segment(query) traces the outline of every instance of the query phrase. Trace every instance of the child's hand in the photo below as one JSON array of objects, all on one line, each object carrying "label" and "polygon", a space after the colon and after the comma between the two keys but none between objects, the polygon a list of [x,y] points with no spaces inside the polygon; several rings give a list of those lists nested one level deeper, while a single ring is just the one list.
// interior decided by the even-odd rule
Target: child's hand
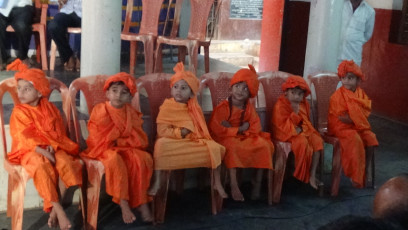
[{"label": "child's hand", "polygon": [[221,125],[227,128],[230,128],[231,126],[231,125],[228,121],[224,120],[221,122]]},{"label": "child's hand", "polygon": [[298,134],[302,132],[303,132],[303,130],[301,126],[297,126],[295,127],[297,134]]},{"label": "child's hand", "polygon": [[238,132],[241,133],[249,129],[249,125],[250,126],[248,122],[244,122],[239,128]]},{"label": "child's hand", "polygon": [[292,102],[291,101],[291,106],[294,112],[294,113],[298,114],[300,106],[300,103]]},{"label": "child's hand", "polygon": [[42,155],[48,159],[52,164],[55,164],[55,155],[54,157],[55,152],[53,148],[51,146],[47,146],[46,149],[43,148],[39,146],[37,146],[35,150],[38,153]]},{"label": "child's hand", "polygon": [[346,124],[353,124],[353,122],[349,115],[350,114],[346,114],[342,116],[338,116],[338,119],[342,122]]},{"label": "child's hand", "polygon": [[190,130],[185,128],[181,128],[181,134],[182,138],[186,138],[184,137],[190,133],[192,132]]}]

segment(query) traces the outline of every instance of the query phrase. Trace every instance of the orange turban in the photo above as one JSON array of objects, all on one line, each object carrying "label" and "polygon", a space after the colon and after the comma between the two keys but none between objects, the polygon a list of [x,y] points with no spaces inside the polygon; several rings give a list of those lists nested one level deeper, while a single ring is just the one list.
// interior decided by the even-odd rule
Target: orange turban
[{"label": "orange turban", "polygon": [[180,62],[176,64],[176,65],[173,69],[175,72],[175,74],[171,77],[170,82],[170,87],[174,87],[173,86],[177,81],[181,80],[185,80],[191,89],[195,96],[197,94],[199,87],[199,81],[195,75],[192,72],[184,70],[184,66],[182,62]]},{"label": "orange turban", "polygon": [[340,78],[345,77],[346,74],[350,72],[352,73],[364,81],[365,79],[365,77],[360,68],[357,64],[355,64],[353,60],[344,60],[339,64],[338,69],[338,74]]},{"label": "orange turban", "polygon": [[34,68],[28,68],[27,64],[22,63],[20,59],[17,59],[7,66],[7,70],[17,71],[14,76],[16,80],[22,79],[28,81],[33,84],[34,88],[41,93],[42,96],[47,97],[51,92],[49,80],[47,79],[45,74],[42,70]]},{"label": "orange turban", "polygon": [[230,86],[240,82],[246,82],[247,85],[249,89],[250,95],[251,98],[256,96],[258,92],[259,87],[259,83],[257,74],[254,67],[252,65],[248,64],[249,69],[241,69],[236,72],[233,76],[230,82]]},{"label": "orange turban", "polygon": [[287,78],[286,82],[282,84],[282,90],[285,91],[288,89],[294,88],[298,87],[305,91],[304,96],[305,97],[307,97],[311,92],[311,91],[308,85],[304,79],[302,77],[294,75],[292,75]]},{"label": "orange turban", "polygon": [[119,72],[121,73],[118,73],[109,77],[105,82],[104,87],[104,91],[108,90],[109,87],[111,83],[116,82],[123,82],[129,90],[131,95],[134,96],[134,95],[137,91],[137,86],[136,88],[135,80],[133,76],[129,74],[124,72]]}]

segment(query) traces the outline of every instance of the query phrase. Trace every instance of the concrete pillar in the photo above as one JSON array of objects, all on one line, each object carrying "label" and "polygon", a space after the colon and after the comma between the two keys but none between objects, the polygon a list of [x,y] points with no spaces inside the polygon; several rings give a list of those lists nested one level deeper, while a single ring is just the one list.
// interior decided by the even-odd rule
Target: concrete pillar
[{"label": "concrete pillar", "polygon": [[263,14],[261,36],[260,54],[259,65],[259,72],[278,70],[279,66],[279,62],[281,42],[282,32],[282,27],[284,7],[284,0],[264,0],[263,7]]},{"label": "concrete pillar", "polygon": [[308,36],[305,61],[304,76],[306,76],[317,71],[336,71],[337,67],[337,59],[341,28],[342,12],[344,0],[311,0]]},{"label": "concrete pillar", "polygon": [[120,37],[121,29],[122,1],[116,0],[86,0],[82,2],[83,15],[82,20],[81,55],[81,76],[86,76],[102,74],[112,75],[120,71],[120,61],[121,41]]}]

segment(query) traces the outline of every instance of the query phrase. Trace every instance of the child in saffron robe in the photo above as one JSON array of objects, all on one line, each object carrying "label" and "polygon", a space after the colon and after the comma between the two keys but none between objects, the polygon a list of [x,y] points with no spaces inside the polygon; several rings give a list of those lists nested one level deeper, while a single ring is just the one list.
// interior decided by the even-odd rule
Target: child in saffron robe
[{"label": "child in saffron robe", "polygon": [[261,182],[264,169],[272,169],[272,158],[274,151],[274,147],[270,139],[270,134],[261,131],[261,121],[254,107],[248,100],[254,97],[258,94],[259,83],[256,72],[252,65],[248,65],[250,69],[242,69],[235,73],[230,82],[231,94],[228,99],[220,103],[213,111],[209,126],[214,139],[219,143],[226,147],[226,155],[224,159],[224,163],[229,172],[232,198],[237,201],[243,201],[244,198],[239,188],[236,175],[236,168],[256,168],[256,175],[253,184],[251,199],[258,199],[260,195]]},{"label": "child in saffron robe", "polygon": [[309,87],[303,78],[299,76],[290,76],[282,86],[284,94],[279,97],[272,111],[272,121],[271,119],[273,137],[277,140],[284,142],[290,142],[292,151],[295,157],[295,170],[293,176],[297,179],[305,183],[309,183],[313,188],[318,189],[318,187],[323,185],[316,177],[316,172],[320,156],[319,151],[323,149],[323,141],[319,133],[314,128],[309,119],[310,115],[310,107],[305,98],[311,93]]},{"label": "child in saffron robe", "polygon": [[174,68],[175,74],[171,77],[170,82],[171,92],[172,98],[165,100],[160,109],[157,119],[157,138],[154,149],[155,175],[155,181],[149,192],[150,195],[155,195],[160,187],[160,170],[171,170],[191,168],[204,167],[215,169],[214,177],[215,187],[221,197],[226,198],[227,196],[220,181],[220,176],[219,167],[224,156],[225,152],[225,148],[214,141],[209,134],[201,108],[197,102],[196,95],[199,88],[199,82],[196,76],[192,72],[184,71],[183,63],[179,62]]},{"label": "child in saffron robe", "polygon": [[109,100],[103,103],[98,104],[93,108],[88,125],[89,136],[86,142],[88,147],[81,155],[89,158],[96,159],[102,162],[105,168],[106,192],[113,197],[113,202],[119,204],[121,208],[123,221],[130,224],[137,219],[131,209],[136,208],[140,211],[143,221],[148,222],[152,222],[153,218],[148,204],[152,199],[147,193],[153,169],[153,161],[151,155],[145,151],[148,145],[148,141],[147,136],[142,128],[142,114],[133,108],[130,104],[131,99],[137,91],[136,87],[134,77],[126,73],[122,72],[109,77],[104,84],[104,89],[106,96]]},{"label": "child in saffron robe", "polygon": [[371,184],[372,179],[371,170],[371,162],[367,162],[368,159],[372,159],[371,156],[374,152],[374,147],[379,145],[375,135],[371,130],[370,124],[367,119],[371,111],[371,101],[365,93],[359,86],[360,81],[364,80],[364,75],[358,65],[351,60],[345,60],[338,66],[338,74],[343,85],[331,96],[330,100],[328,120],[328,130],[330,134],[335,136],[339,139],[341,148],[341,155],[342,167],[345,175],[351,178],[354,186],[360,188],[364,186],[365,178],[367,174],[367,183]]},{"label": "child in saffron robe", "polygon": [[67,137],[63,120],[58,109],[47,98],[51,92],[49,82],[42,70],[38,69],[30,69],[18,59],[7,67],[7,70],[15,70],[19,71],[14,76],[17,82],[17,93],[21,104],[15,105],[10,118],[10,130],[12,141],[11,151],[7,156],[10,162],[21,165],[33,179],[36,188],[40,196],[44,199],[43,210],[50,213],[48,224],[50,228],[59,225],[60,229],[67,229],[71,228],[71,224],[66,215],[59,201],[61,196],[63,196],[67,187],[76,186],[81,186],[82,182],[82,166],[77,156],[79,151],[79,146]]}]

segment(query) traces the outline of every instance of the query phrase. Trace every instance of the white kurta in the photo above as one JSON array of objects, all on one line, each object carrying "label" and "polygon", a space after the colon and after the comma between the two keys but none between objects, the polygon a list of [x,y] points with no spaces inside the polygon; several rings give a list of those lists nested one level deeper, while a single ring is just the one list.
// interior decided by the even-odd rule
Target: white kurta
[{"label": "white kurta", "polygon": [[27,5],[32,5],[32,0],[5,0],[1,6],[0,9],[0,14],[4,15],[2,16],[8,17],[11,10],[15,7],[23,7]]},{"label": "white kurta", "polygon": [[362,48],[365,43],[371,38],[373,32],[375,19],[375,11],[369,4],[364,1],[362,1],[353,14],[353,8],[350,0],[346,0],[344,3],[341,36],[340,47],[338,59],[339,64],[342,60],[354,60],[354,62],[360,66],[362,59]]},{"label": "white kurta", "polygon": [[77,16],[81,18],[82,16],[82,0],[68,0],[66,4],[64,4],[60,10],[61,13],[70,14],[74,12],[75,12]]}]

